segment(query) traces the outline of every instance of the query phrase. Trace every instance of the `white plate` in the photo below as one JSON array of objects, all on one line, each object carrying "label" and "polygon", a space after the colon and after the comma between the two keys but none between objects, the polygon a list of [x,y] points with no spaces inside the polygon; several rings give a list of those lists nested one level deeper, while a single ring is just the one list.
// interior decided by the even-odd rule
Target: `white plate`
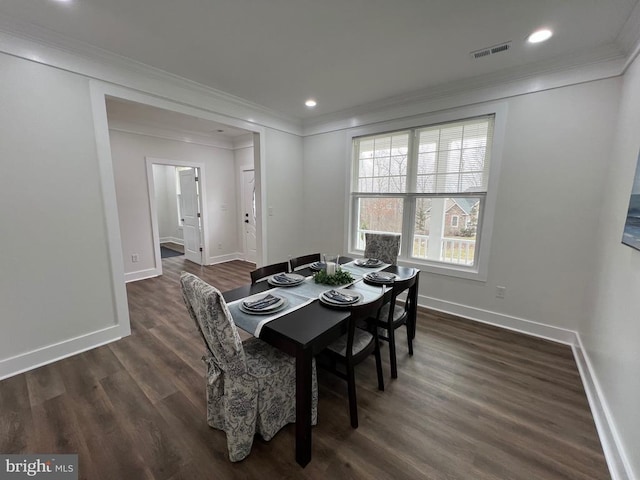
[{"label": "white plate", "polygon": [[354,263],[358,266],[366,268],[375,268],[380,266],[384,264],[381,260],[377,259],[376,258],[377,262],[373,263],[367,263],[368,261],[373,259],[356,259]]},{"label": "white plate", "polygon": [[[247,312],[258,313],[267,313],[276,310],[284,303],[285,299],[276,295],[268,292],[264,293],[256,294],[246,298],[240,302],[240,307],[243,311]],[[267,297],[268,295],[272,295],[274,297],[279,299],[278,302],[266,308],[262,309],[255,309],[245,305],[245,302],[249,303],[258,301]]]},{"label": "white plate", "polygon": [[[374,274],[370,273],[363,275],[364,279],[370,282],[380,284],[386,284],[393,283],[397,277],[395,274],[386,272],[378,272]],[[384,278],[375,278],[375,276],[386,277]]]},{"label": "white plate", "polygon": [[269,284],[276,286],[286,287],[298,285],[303,282],[305,278],[304,276],[292,273],[286,273],[286,277],[295,281],[288,283],[282,283],[273,277],[277,277],[284,274],[279,274],[273,275],[267,279]]},{"label": "white plate", "polygon": [[345,295],[354,296],[358,297],[355,301],[349,303],[341,302],[336,301],[330,298],[325,296],[326,291],[320,294],[319,298],[321,301],[331,305],[348,307],[358,303],[363,299],[363,295],[361,293],[351,290],[341,289],[343,290],[337,289],[333,289],[336,291]]}]

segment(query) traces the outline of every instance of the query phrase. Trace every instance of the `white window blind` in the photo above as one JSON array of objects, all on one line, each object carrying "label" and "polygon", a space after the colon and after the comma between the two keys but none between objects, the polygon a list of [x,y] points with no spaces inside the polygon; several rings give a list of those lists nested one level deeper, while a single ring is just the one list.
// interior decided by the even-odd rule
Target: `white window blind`
[{"label": "white window blind", "polygon": [[361,192],[376,193],[404,193],[407,189],[407,179],[408,153],[410,132],[404,131],[363,138],[356,141],[358,167],[357,190]]},{"label": "white window blind", "polygon": [[466,193],[487,192],[490,152],[488,152],[493,133],[493,117],[479,119],[474,119],[421,129],[417,130],[418,140],[418,147],[416,193]]}]

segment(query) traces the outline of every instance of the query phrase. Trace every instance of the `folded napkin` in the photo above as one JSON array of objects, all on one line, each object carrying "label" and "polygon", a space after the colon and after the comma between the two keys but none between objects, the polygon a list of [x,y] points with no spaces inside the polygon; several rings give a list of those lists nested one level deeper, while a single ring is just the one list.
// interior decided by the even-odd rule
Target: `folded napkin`
[{"label": "folded napkin", "polygon": [[380,260],[375,258],[370,258],[366,260],[365,264],[368,265],[378,265],[380,262]]},{"label": "folded napkin", "polygon": [[382,281],[389,281],[394,279],[395,278],[393,274],[381,272],[372,272],[366,275],[367,279]]},{"label": "folded napkin", "polygon": [[329,290],[323,294],[328,298],[337,302],[344,303],[351,303],[357,300],[359,296],[347,295],[342,293],[335,290]]},{"label": "folded napkin", "polygon": [[281,299],[272,295],[273,294],[269,294],[262,299],[254,301],[249,302],[243,301],[243,305],[247,308],[255,310],[261,310],[278,303]]},{"label": "folded napkin", "polygon": [[292,278],[283,273],[272,276],[274,280],[279,283],[296,283],[299,281],[297,280]]}]

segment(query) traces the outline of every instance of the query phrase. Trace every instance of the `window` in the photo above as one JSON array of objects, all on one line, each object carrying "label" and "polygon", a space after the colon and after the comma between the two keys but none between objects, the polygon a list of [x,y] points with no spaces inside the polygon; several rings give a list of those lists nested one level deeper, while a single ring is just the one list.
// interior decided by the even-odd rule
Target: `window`
[{"label": "window", "polygon": [[473,271],[477,271],[480,237],[488,190],[494,125],[494,114],[462,120],[374,135],[353,138],[353,178],[351,191],[352,203],[352,221],[351,250],[364,251],[365,232],[398,233],[402,237],[400,259],[409,262]]}]

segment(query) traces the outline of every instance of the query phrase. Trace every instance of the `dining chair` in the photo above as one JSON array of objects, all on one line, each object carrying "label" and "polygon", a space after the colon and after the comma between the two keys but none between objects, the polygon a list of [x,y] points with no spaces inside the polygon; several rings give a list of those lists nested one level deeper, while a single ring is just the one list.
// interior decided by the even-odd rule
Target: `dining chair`
[{"label": "dining chair", "polygon": [[397,234],[365,233],[365,245],[364,256],[367,258],[376,258],[381,260],[385,263],[396,265],[399,252],[401,235]]},{"label": "dining chair", "polygon": [[265,266],[250,272],[252,284],[254,284],[268,276],[289,271],[289,266],[287,262],[283,262]]},{"label": "dining chair", "polygon": [[305,255],[300,257],[292,258],[289,261],[291,268],[292,273],[296,268],[308,265],[312,263],[321,261],[321,253],[315,253],[313,254]]},{"label": "dining chair", "polygon": [[359,323],[364,322],[368,317],[377,313],[382,305],[385,298],[381,297],[375,301],[351,307],[347,332],[331,344],[322,352],[322,356],[329,359],[328,370],[347,381],[349,402],[350,418],[352,428],[358,428],[358,419],[355,374],[355,366],[369,357],[372,352],[375,356],[378,385],[378,389],[383,391],[384,387],[379,342],[377,332],[374,328],[372,332],[356,327]]},{"label": "dining chair", "polygon": [[395,281],[391,290],[391,295],[389,301],[382,306],[377,316],[371,316],[368,320],[372,331],[377,331],[379,339],[389,342],[389,350],[391,373],[391,378],[397,378],[397,365],[395,335],[395,330],[405,324],[407,332],[407,339],[409,355],[413,355],[413,332],[409,313],[412,307],[413,295],[409,294],[404,304],[398,304],[397,300],[399,295],[406,291],[410,292],[415,287],[419,273],[417,270],[412,277],[405,279]]},{"label": "dining chair", "polygon": [[[242,460],[250,454],[255,433],[259,434],[268,442],[285,424],[296,422],[296,363],[294,358],[258,339],[253,337],[243,343],[226,304],[220,292],[194,275],[183,272],[180,278],[184,302],[205,344],[206,352],[202,358],[207,366],[206,386],[207,408],[207,421],[210,427],[225,431],[230,461],[234,462]],[[318,394],[315,361],[312,365],[312,424],[317,424],[317,406]]]}]

